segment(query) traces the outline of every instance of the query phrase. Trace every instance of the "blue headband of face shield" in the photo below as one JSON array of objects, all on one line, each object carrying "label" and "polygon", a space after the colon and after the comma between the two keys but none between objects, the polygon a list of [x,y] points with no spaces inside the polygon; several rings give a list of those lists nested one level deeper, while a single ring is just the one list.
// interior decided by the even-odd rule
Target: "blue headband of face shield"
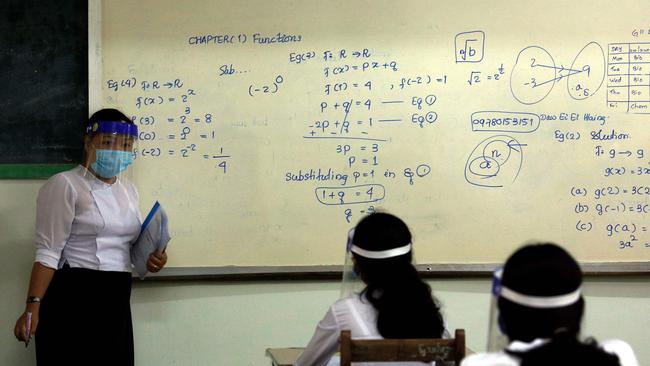
[{"label": "blue headband of face shield", "polygon": [[86,131],[86,135],[92,136],[98,133],[115,134],[129,135],[137,139],[138,135],[138,130],[136,124],[127,123],[120,121],[97,121],[87,126]]}]

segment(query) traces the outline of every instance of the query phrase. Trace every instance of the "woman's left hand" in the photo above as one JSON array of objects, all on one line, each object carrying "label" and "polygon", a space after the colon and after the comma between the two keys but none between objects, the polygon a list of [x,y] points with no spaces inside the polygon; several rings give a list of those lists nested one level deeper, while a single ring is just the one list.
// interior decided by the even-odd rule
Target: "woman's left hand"
[{"label": "woman's left hand", "polygon": [[147,267],[148,271],[154,273],[160,271],[165,265],[167,261],[167,256],[164,250],[162,251],[157,251],[151,254],[147,262]]}]

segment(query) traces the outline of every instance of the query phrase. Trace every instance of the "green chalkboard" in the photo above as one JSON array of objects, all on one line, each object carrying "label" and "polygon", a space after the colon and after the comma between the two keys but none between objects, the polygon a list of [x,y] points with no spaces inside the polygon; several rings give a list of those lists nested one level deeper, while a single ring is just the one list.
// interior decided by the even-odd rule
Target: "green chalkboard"
[{"label": "green chalkboard", "polygon": [[3,85],[0,91],[0,178],[44,178],[79,162],[82,152],[82,129],[88,115],[88,1],[70,0],[52,2],[42,1],[4,0],[0,6],[0,77]]}]

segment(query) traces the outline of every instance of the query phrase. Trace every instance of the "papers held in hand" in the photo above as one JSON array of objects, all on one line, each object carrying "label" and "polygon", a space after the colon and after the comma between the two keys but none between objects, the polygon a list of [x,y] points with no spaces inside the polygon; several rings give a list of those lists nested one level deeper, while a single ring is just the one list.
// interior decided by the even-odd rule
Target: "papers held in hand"
[{"label": "papers held in hand", "polygon": [[147,273],[147,262],[151,254],[156,251],[163,251],[166,247],[170,239],[168,228],[168,219],[164,210],[157,200],[142,225],[140,233],[137,239],[131,248],[131,259],[137,273],[142,280]]}]

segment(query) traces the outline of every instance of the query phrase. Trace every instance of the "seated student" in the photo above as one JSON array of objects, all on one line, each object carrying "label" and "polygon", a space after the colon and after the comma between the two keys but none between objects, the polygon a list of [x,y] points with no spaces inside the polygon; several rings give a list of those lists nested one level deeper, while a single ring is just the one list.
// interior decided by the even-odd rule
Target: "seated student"
[{"label": "seated student", "polygon": [[341,330],[350,330],[353,338],[359,339],[406,338],[441,338],[445,331],[441,314],[428,285],[422,281],[412,263],[411,234],[405,223],[395,216],[384,213],[374,213],[362,219],[354,230],[351,249],[356,271],[366,286],[364,290],[337,301],[331,306],[325,316],[320,322],[311,340],[296,362],[295,366],[327,365],[337,349]]},{"label": "seated student", "polygon": [[535,244],[526,246],[516,251],[507,261],[503,270],[498,306],[501,330],[508,336],[510,343],[505,350],[495,353],[474,354],[464,359],[460,366],[482,366],[587,365],[592,366],[607,365],[638,366],[636,359],[630,346],[621,340],[604,341],[598,345],[593,339],[583,342],[579,341],[580,324],[584,309],[584,300],[581,294],[582,273],[577,263],[565,250],[554,244]]}]

